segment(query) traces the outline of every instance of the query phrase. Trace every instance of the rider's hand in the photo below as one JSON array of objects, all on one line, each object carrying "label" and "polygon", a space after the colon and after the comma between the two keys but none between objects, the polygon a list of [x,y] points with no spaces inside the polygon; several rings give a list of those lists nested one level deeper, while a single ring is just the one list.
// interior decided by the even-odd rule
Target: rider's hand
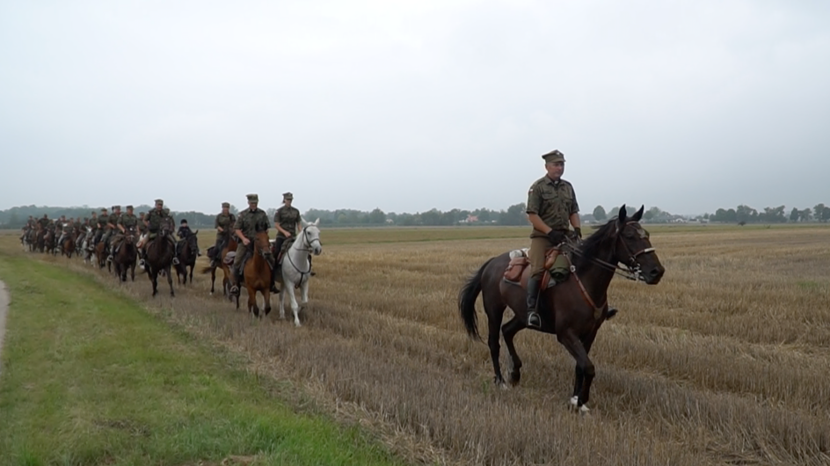
[{"label": "rider's hand", "polygon": [[574,227],[574,233],[577,239],[582,239],[582,235],[581,228],[579,227]]},{"label": "rider's hand", "polygon": [[250,240],[246,238],[242,238],[242,241],[245,246],[249,245],[250,241]]},{"label": "rider's hand", "polygon": [[552,244],[557,245],[564,241],[564,234],[560,231],[554,230],[550,230],[547,234],[547,236],[552,243]]},{"label": "rider's hand", "polygon": [[286,232],[286,238],[290,238],[292,235],[292,233],[290,232]]}]

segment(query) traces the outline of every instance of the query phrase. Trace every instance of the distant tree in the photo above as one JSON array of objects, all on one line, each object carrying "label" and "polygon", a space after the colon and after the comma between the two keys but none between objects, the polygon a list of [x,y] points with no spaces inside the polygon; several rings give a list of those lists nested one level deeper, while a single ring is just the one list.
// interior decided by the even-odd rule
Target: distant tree
[{"label": "distant tree", "polygon": [[812,220],[813,214],[812,215],[812,211],[809,207],[799,212],[800,217],[800,221],[804,222],[808,222]]},{"label": "distant tree", "polygon": [[273,220],[274,217],[278,208],[270,208],[266,209],[266,213],[269,219],[269,220]]},{"label": "distant tree", "polygon": [[746,205],[739,205],[736,211],[736,220],[739,222],[749,223],[748,222],[757,220],[758,214],[756,210]]},{"label": "distant tree", "polygon": [[605,210],[601,205],[598,205],[594,208],[593,212],[593,216],[596,221],[601,222],[606,220],[607,219],[607,215]]},{"label": "distant tree", "polygon": [[818,203],[813,209],[813,216],[817,221],[824,222],[830,219],[830,214],[825,215],[828,208],[822,203]]},{"label": "distant tree", "polygon": [[607,217],[610,218],[617,217],[619,213],[619,207],[616,207],[616,206],[612,208],[610,212],[608,212]]},{"label": "distant tree", "polygon": [[374,224],[384,224],[386,220],[386,215],[381,209],[377,208],[368,214],[369,223]]},{"label": "distant tree", "polygon": [[229,208],[229,212],[235,215],[238,215],[239,211],[237,207],[235,205],[231,204]]},{"label": "distant tree", "polygon": [[796,208],[794,207],[791,212],[790,215],[789,220],[794,223],[798,222],[800,217],[800,211]]},{"label": "distant tree", "polygon": [[521,203],[510,206],[506,211],[502,211],[499,216],[499,224],[504,225],[524,225],[528,224],[526,213],[526,207],[524,203]]},{"label": "distant tree", "polygon": [[655,206],[647,210],[643,215],[643,219],[647,221],[650,221],[660,216],[663,212],[662,210]]}]

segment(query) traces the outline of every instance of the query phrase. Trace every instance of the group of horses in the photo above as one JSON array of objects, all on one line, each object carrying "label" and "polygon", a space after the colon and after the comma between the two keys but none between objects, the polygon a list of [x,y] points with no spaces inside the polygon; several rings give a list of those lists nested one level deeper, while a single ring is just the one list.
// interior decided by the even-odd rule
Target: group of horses
[{"label": "group of horses", "polygon": [[[617,217],[600,227],[584,241],[569,241],[561,246],[571,264],[569,278],[552,286],[543,286],[538,301],[538,310],[542,318],[541,332],[553,334],[576,361],[573,393],[568,403],[578,412],[585,413],[595,369],[588,355],[600,327],[617,312],[608,306],[607,290],[615,274],[651,285],[659,283],[665,271],[650,241],[649,234],[640,224],[644,208],[629,216],[623,204]],[[470,337],[480,339],[475,304],[480,294],[488,321],[488,344],[497,386],[507,387],[500,365],[500,340],[502,337],[509,353],[509,384],[514,385],[520,382],[522,362],[517,353],[513,341],[516,334],[526,328],[526,290],[519,284],[505,280],[504,273],[511,261],[510,252],[488,259],[461,287],[457,304],[461,319]],[[285,319],[284,303],[286,293],[290,299],[295,325],[300,326],[299,309],[307,304],[311,254],[319,255],[322,251],[318,221],[311,223],[303,222],[301,231],[284,253],[283,261],[276,260],[267,231],[257,233],[247,248],[250,257],[244,262],[242,284],[247,290],[249,312],[260,317],[257,293],[264,299],[264,316],[271,311],[270,298],[272,267],[279,267],[280,297],[280,318]],[[147,247],[145,259],[147,272],[153,285],[153,296],[157,294],[157,275],[166,273],[172,297],[174,293],[170,271],[174,250],[173,244],[162,237],[169,232],[164,230]],[[223,294],[239,306],[239,294],[231,293],[231,268],[238,245],[236,237],[229,235],[218,255],[210,249],[208,255],[215,258],[211,266],[203,268],[202,272],[211,274],[211,295],[215,290],[216,268],[223,270]],[[128,267],[134,274],[135,262],[134,235],[126,235],[131,239],[125,242],[114,257],[115,273],[125,280]],[[194,233],[191,239],[187,238],[179,251],[182,268],[194,263],[199,247]],[[31,247],[37,250],[50,251],[48,234],[32,238]],[[507,323],[502,323],[507,306],[515,315]],[[60,251],[71,257],[73,244],[65,244]],[[294,288],[300,288],[302,297],[298,304],[294,293]],[[77,249],[78,237],[83,235],[80,231],[73,241]],[[80,250],[87,250],[83,239]],[[192,264],[189,277],[192,283]]]}]

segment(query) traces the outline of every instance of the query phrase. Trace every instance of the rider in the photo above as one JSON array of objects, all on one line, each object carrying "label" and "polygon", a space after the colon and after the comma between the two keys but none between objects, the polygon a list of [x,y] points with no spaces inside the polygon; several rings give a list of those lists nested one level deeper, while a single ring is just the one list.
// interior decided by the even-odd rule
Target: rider
[{"label": "rider", "polygon": [[47,214],[43,214],[42,218],[38,219],[37,224],[38,224],[40,228],[38,229],[42,230],[45,230],[49,224],[50,222],[49,218],[48,218]]},{"label": "rider", "polygon": [[[283,206],[279,208],[275,214],[274,223],[277,230],[277,236],[275,244],[275,250],[278,257],[284,244],[287,239],[294,237],[301,231],[301,222],[302,218],[299,209],[292,207],[293,195],[290,191],[283,194]],[[315,271],[311,270],[310,275],[316,275]],[[311,257],[309,257],[309,266],[311,266]]]},{"label": "rider", "polygon": [[[234,225],[235,234],[242,241],[238,245],[231,274],[232,284],[231,293],[235,294],[239,294],[239,276],[242,272],[240,265],[252,240],[254,240],[257,232],[268,231],[270,224],[267,214],[262,210],[257,208],[258,202],[258,194],[247,194],[249,208],[239,213],[239,215]],[[251,246],[252,252],[254,249],[253,244]]]},{"label": "rider", "polygon": [[116,226],[119,231],[115,233],[115,236],[111,239],[112,248],[109,256],[109,260],[112,260],[113,256],[117,253],[122,241],[123,241],[128,230],[133,229],[137,226],[138,220],[134,214],[134,209],[132,205],[126,205],[126,213],[123,214],[118,218]]},{"label": "rider", "polygon": [[[112,208],[112,214],[108,217],[108,221],[106,225],[106,230],[102,238],[102,240],[106,249],[109,245],[108,242],[113,233],[118,229],[117,227],[119,220],[121,216],[121,209],[120,205],[113,205]],[[112,259],[112,248],[109,248],[109,253],[108,260],[111,261]]]},{"label": "rider", "polygon": [[[181,219],[179,228],[177,232],[177,237],[181,240],[186,240],[190,236],[194,234],[190,228],[189,229],[188,223],[186,219]],[[199,250],[195,251],[197,256],[202,256]],[[178,250],[177,248],[174,255],[178,256]]]},{"label": "rider", "polygon": [[221,255],[227,241],[232,233],[232,229],[237,218],[229,211],[230,207],[229,202],[222,202],[222,212],[216,216],[215,223],[215,227],[217,230],[215,244],[213,250],[214,252],[211,258],[211,267],[215,267],[221,258]]},{"label": "rider", "polygon": [[61,220],[57,226],[61,233],[58,239],[57,243],[57,247],[62,249],[64,239],[71,234],[74,224],[70,219],[69,221],[65,220],[65,216],[61,216]]},{"label": "rider", "polygon": [[[149,234],[141,239],[137,245],[138,252],[142,256],[139,264],[141,268],[145,268],[145,261],[146,251],[142,250],[147,241],[155,239],[163,223],[168,223],[168,232],[172,231],[172,227],[169,227],[169,209],[164,208],[164,203],[162,199],[155,200],[155,208],[150,211],[146,216],[144,222],[148,229]],[[166,240],[170,241],[175,249],[175,239],[168,233],[165,237]],[[178,258],[174,255],[173,260],[173,264],[179,264]]]},{"label": "rider", "polygon": [[96,234],[93,241],[93,247],[98,244],[101,240],[106,230],[107,226],[109,222],[109,217],[106,208],[101,208],[101,213],[97,219],[97,229]]},{"label": "rider", "polygon": [[541,328],[541,318],[537,311],[537,302],[540,292],[540,283],[544,270],[546,253],[564,241],[571,224],[577,237],[581,239],[579,208],[573,186],[561,177],[564,172],[565,159],[561,151],[555,150],[542,156],[545,161],[546,175],[533,183],[529,190],[526,211],[529,220],[533,227],[529,257],[531,268],[531,275],[527,287],[527,327]]}]

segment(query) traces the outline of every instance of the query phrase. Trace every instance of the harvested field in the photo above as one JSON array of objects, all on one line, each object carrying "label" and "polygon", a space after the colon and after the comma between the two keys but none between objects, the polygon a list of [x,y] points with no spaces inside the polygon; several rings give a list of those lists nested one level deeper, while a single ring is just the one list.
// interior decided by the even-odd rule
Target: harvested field
[{"label": "harvested field", "polygon": [[[822,226],[765,228],[711,228],[650,228],[652,241],[667,272],[659,286],[649,286],[618,280],[611,283],[610,298],[621,314],[601,328],[591,355],[597,369],[588,416],[580,417],[565,409],[573,385],[573,360],[553,337],[524,330],[515,341],[524,362],[522,385],[509,390],[495,390],[487,345],[467,338],[456,309],[456,295],[465,278],[491,256],[527,244],[526,229],[497,228],[370,230],[322,230],[324,252],[314,263],[319,275],[312,280],[309,307],[304,311],[302,328],[294,328],[290,321],[256,322],[217,296],[209,297],[207,276],[201,275],[190,290],[177,287],[177,298],[151,297],[147,276],[121,286],[125,293],[146,303],[151,311],[185,326],[192,333],[247,355],[251,369],[264,376],[293,379],[302,390],[295,403],[310,404],[374,431],[398,453],[416,461],[446,464],[555,464],[696,465],[719,464],[830,464],[830,228]],[[44,258],[84,272],[92,270],[74,259]],[[100,281],[117,288],[115,279],[100,272]],[[206,250],[212,238],[204,233],[199,244]],[[480,330],[485,334],[486,317],[479,311]],[[3,249],[17,246],[6,236]]]}]

